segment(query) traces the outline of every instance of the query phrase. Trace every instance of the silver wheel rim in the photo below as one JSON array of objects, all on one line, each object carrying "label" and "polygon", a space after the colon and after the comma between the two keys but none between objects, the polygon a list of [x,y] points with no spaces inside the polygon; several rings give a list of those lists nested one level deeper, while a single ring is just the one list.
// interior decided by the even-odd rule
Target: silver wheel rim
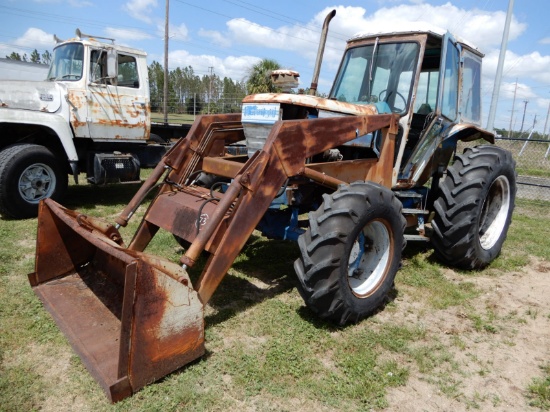
[{"label": "silver wheel rim", "polygon": [[484,250],[489,250],[497,243],[505,229],[509,211],[511,198],[509,181],[506,176],[499,176],[491,185],[487,196],[482,207],[480,219],[479,232],[480,245]]},{"label": "silver wheel rim", "polygon": [[385,277],[391,254],[392,240],[390,233],[387,227],[382,221],[375,220],[366,225],[355,240],[348,261],[348,283],[354,294],[359,297],[365,297],[373,293],[378,287]]},{"label": "silver wheel rim", "polygon": [[53,169],[47,165],[42,163],[36,163],[26,168],[21,175],[19,179],[18,186],[20,195],[27,203],[37,204],[42,199],[50,197],[54,192],[56,185],[56,178]]}]

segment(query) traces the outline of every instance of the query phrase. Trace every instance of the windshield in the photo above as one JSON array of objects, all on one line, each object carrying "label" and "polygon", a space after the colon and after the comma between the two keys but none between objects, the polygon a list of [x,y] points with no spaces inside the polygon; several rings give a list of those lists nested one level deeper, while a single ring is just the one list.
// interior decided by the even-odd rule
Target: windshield
[{"label": "windshield", "polygon": [[356,104],[376,104],[380,112],[404,113],[408,108],[417,60],[419,45],[414,42],[407,43],[388,43],[355,47],[347,50],[329,98]]},{"label": "windshield", "polygon": [[48,80],[65,80],[74,81],[82,79],[83,68],[84,46],[80,43],[66,43],[54,49],[52,60],[48,75]]}]

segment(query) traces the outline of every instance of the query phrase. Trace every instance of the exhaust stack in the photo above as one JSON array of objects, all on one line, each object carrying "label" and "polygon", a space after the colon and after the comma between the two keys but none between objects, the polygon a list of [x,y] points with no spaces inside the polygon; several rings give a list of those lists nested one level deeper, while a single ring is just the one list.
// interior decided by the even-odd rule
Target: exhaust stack
[{"label": "exhaust stack", "polygon": [[309,92],[310,95],[315,95],[317,90],[320,71],[325,46],[327,37],[329,24],[332,19],[336,14],[336,10],[333,10],[329,13],[328,13],[324,21],[320,41],[316,61],[314,70],[313,77]]}]

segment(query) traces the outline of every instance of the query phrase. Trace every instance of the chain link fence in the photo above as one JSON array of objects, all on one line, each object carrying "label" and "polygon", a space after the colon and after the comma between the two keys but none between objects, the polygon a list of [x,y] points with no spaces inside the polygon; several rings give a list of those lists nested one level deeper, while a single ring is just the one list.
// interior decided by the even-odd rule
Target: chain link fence
[{"label": "chain link fence", "polygon": [[[516,162],[516,169],[518,174],[517,181],[517,198],[530,200],[539,203],[550,203],[550,141],[546,140],[515,138],[503,138],[497,138],[495,143],[499,146],[511,152]],[[457,152],[462,153],[463,149],[469,146],[474,146],[480,142],[464,143],[460,142]]]}]

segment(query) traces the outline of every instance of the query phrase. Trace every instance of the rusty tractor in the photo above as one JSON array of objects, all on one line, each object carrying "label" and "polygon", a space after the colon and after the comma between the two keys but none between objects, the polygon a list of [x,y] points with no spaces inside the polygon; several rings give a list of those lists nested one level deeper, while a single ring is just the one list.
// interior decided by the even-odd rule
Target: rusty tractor
[{"label": "rusty tractor", "polygon": [[[254,230],[259,228],[267,237],[296,240],[301,253],[294,265],[298,281],[296,285],[307,306],[321,317],[342,325],[364,318],[385,304],[401,262],[401,253],[407,241],[430,241],[441,261],[459,268],[477,269],[485,267],[499,254],[510,224],[516,190],[514,161],[509,153],[494,145],[494,134],[482,129],[480,81],[482,55],[475,47],[444,32],[435,30],[382,34],[361,34],[349,40],[329,98],[289,93],[252,95],[245,98],[241,114],[204,115],[196,120],[186,138],[173,146],[113,224],[64,208],[49,198],[40,203],[35,273],[29,275],[31,285],[92,374],[114,403],[204,354],[204,308]],[[153,237],[161,229],[172,233],[186,248],[179,265],[144,252]],[[157,190],[132,240],[126,245],[119,233],[151,190]],[[334,12],[326,18],[311,90],[315,91],[327,29]],[[189,276],[202,253],[209,258],[194,285]],[[470,141],[482,139],[487,142],[457,154],[457,141]]]}]

